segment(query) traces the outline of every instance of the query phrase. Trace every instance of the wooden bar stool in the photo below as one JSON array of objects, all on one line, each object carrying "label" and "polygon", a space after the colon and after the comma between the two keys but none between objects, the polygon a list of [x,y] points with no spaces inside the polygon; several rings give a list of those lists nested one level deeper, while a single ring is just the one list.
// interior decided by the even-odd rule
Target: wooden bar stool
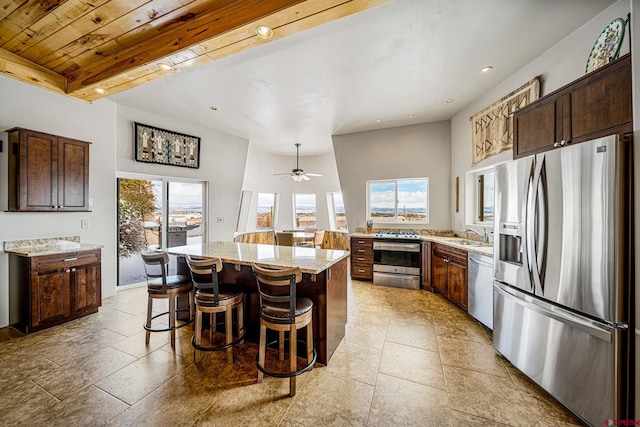
[{"label": "wooden bar stool", "polygon": [[[258,369],[258,382],[262,382],[264,374],[275,377],[290,379],[290,397],[294,396],[296,392],[296,377],[313,368],[317,358],[317,353],[313,346],[312,301],[307,298],[297,298],[296,293],[297,283],[301,282],[302,274],[299,267],[288,268],[277,270],[264,268],[253,264],[253,271],[256,278],[260,302],[260,326],[259,349],[256,362]],[[266,347],[277,342],[267,344],[266,339],[267,328],[278,332],[278,341],[279,359],[284,361],[285,332],[289,332],[289,372],[285,373],[273,372],[265,368]],[[297,365],[297,331],[306,327],[306,353],[307,365],[298,370]]]},{"label": "wooden bar stool", "polygon": [[[146,345],[150,340],[150,332],[171,332],[171,346],[175,349],[175,330],[190,324],[193,320],[193,285],[191,279],[188,275],[168,275],[169,254],[162,252],[154,252],[152,253],[141,253],[147,278],[148,299],[147,316],[146,322],[143,326],[146,331]],[[187,311],[185,310],[176,310],[176,299],[181,296],[188,296],[189,302],[189,319],[176,325],[176,316],[179,311]],[[153,316],[153,299],[169,299],[169,311]],[[169,327],[165,328],[152,327],[152,320],[164,315],[168,315]]]},{"label": "wooden bar stool", "polygon": [[[223,265],[219,258],[199,258],[188,256],[187,263],[191,272],[191,276],[195,289],[195,335],[192,339],[192,345],[194,349],[194,362],[197,361],[197,351],[215,351],[226,350],[227,362],[233,364],[233,346],[242,341],[245,333],[243,307],[244,294],[240,286],[233,284],[219,284],[218,277],[218,272],[222,271]],[[225,337],[225,344],[218,346],[213,345],[217,324],[216,313],[224,313]],[[210,346],[202,346],[203,313],[210,313]],[[237,317],[237,335],[234,340],[233,331],[233,312],[236,307]]]}]

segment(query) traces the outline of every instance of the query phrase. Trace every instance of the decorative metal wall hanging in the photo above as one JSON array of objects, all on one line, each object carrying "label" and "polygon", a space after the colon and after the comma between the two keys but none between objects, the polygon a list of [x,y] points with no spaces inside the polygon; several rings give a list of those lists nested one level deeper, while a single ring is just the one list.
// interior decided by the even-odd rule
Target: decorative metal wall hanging
[{"label": "decorative metal wall hanging", "polygon": [[135,122],[134,124],[135,152],[135,160],[140,162],[161,164],[193,168],[199,168],[200,138],[147,125]]}]

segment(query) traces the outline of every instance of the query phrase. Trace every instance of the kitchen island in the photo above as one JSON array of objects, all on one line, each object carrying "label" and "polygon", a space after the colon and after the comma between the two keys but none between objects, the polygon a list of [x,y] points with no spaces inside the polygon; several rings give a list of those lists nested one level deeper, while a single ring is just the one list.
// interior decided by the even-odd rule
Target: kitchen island
[{"label": "kitchen island", "polygon": [[[303,274],[302,281],[298,284],[297,291],[298,296],[310,298],[313,302],[313,322],[314,346],[318,353],[318,362],[326,365],[340,342],[344,336],[347,317],[347,265],[348,251],[319,249],[304,247],[296,247],[216,241],[202,244],[173,247],[167,249],[168,253],[182,257],[189,255],[220,258],[223,263],[223,269],[219,274],[220,283],[235,283],[241,285],[246,293],[245,304],[245,315],[246,339],[258,343],[259,321],[259,300],[256,282],[251,267],[252,263],[267,267],[300,267]],[[178,262],[179,273],[185,273],[189,270],[184,262]]]}]

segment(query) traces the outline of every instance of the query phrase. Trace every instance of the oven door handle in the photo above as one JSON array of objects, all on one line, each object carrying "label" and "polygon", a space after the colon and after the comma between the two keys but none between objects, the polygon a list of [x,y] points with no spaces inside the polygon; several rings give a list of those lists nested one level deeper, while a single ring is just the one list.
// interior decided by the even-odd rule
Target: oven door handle
[{"label": "oven door handle", "polygon": [[373,241],[373,250],[384,250],[406,252],[420,252],[420,243],[410,243],[388,242],[381,242]]}]

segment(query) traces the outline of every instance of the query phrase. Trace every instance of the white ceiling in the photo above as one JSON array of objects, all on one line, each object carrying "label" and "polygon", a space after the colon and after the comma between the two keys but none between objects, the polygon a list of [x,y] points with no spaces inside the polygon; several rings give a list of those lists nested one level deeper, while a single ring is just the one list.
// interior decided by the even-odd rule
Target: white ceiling
[{"label": "white ceiling", "polygon": [[[529,63],[614,2],[610,0],[392,0],[385,4],[333,22],[185,71],[180,72],[109,97],[119,104],[215,129],[244,138],[264,151],[295,156],[294,142],[301,142],[300,156],[332,152],[331,135],[450,119],[472,101]],[[479,68],[492,64],[494,71],[486,75],[479,74]],[[456,100],[451,105],[445,102],[450,98]]]}]

